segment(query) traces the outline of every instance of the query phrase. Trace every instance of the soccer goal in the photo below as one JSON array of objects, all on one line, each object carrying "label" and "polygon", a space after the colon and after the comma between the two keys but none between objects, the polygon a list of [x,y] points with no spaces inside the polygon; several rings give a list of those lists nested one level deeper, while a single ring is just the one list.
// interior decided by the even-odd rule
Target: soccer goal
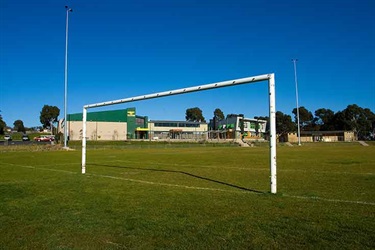
[{"label": "soccer goal", "polygon": [[269,85],[268,89],[269,93],[269,108],[270,130],[269,146],[270,158],[270,175],[271,193],[275,194],[277,189],[276,186],[276,126],[275,115],[276,111],[275,104],[275,80],[273,72],[272,74],[268,74],[243,78],[219,82],[202,85],[198,86],[179,89],[150,94],[116,100],[93,104],[85,105],[83,107],[83,117],[82,140],[82,174],[86,174],[86,141],[87,139],[86,130],[87,110],[93,108],[132,102],[163,97],[207,90],[245,84],[249,84],[262,81],[268,81]]}]

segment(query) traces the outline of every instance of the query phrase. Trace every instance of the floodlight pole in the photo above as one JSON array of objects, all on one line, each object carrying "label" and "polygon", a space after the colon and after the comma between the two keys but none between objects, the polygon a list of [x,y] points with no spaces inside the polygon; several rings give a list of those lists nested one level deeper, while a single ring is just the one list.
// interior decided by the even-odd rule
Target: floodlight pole
[{"label": "floodlight pole", "polygon": [[87,130],[87,109],[100,107],[118,104],[138,101],[163,97],[188,93],[218,88],[233,86],[243,84],[248,84],[268,80],[269,84],[269,104],[270,126],[270,170],[271,174],[270,178],[271,186],[271,193],[275,194],[277,192],[276,185],[276,118],[275,95],[275,78],[273,72],[272,74],[268,74],[251,77],[242,78],[238,79],[208,84],[180,89],[162,92],[139,96],[116,100],[93,104],[85,105],[83,106],[82,131],[82,174],[85,174],[86,170],[86,144],[87,136],[86,138]]},{"label": "floodlight pole", "polygon": [[296,62],[299,60],[297,59],[292,59],[294,66],[295,83],[296,95],[296,104],[297,114],[297,118],[298,138],[298,144],[300,147],[301,143],[300,128],[300,126],[299,111],[298,94],[298,84],[297,77]]},{"label": "floodlight pole", "polygon": [[64,94],[64,148],[67,148],[67,142],[68,134],[67,136],[68,131],[67,112],[67,94],[68,74],[68,38],[69,18],[69,12],[72,12],[72,9],[67,6],[65,6],[66,10],[66,31],[65,50],[65,75]]}]

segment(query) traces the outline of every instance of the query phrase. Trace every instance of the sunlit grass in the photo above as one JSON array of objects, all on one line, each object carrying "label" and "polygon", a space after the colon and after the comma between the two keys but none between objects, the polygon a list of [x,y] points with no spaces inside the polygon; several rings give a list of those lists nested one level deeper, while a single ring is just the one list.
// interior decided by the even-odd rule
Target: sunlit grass
[{"label": "sunlit grass", "polygon": [[199,146],[187,144],[183,146],[140,146],[121,148],[112,147],[105,150],[88,150],[87,174],[82,176],[80,167],[81,151],[39,151],[35,152],[19,151],[0,153],[0,245],[6,249],[124,249],[193,249],[316,248],[373,249],[375,245],[373,239],[375,232],[375,209],[374,146],[364,147],[356,143],[317,144],[296,147],[278,146],[278,195],[269,194],[269,160],[267,144],[252,148]]}]

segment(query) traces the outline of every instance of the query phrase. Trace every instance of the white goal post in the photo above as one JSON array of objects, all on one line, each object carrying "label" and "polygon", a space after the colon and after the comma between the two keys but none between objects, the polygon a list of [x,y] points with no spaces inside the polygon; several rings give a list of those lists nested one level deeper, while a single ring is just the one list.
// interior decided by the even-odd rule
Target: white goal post
[{"label": "white goal post", "polygon": [[256,76],[237,79],[202,85],[193,87],[189,87],[180,89],[150,94],[139,96],[116,100],[93,104],[85,105],[83,107],[83,117],[82,140],[82,174],[86,174],[86,142],[87,138],[86,131],[87,109],[100,107],[118,104],[138,101],[175,95],[188,93],[218,88],[233,86],[243,84],[248,84],[268,80],[269,84],[269,108],[270,130],[269,146],[270,148],[270,175],[271,193],[275,194],[277,192],[276,185],[276,120],[275,113],[276,115],[275,98],[275,78],[273,73],[271,74],[267,74]]}]

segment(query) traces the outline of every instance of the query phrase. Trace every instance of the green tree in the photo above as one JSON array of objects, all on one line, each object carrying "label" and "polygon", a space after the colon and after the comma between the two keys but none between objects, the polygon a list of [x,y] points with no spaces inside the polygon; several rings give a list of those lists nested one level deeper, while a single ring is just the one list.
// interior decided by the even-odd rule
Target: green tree
[{"label": "green tree", "polygon": [[213,125],[212,129],[215,130],[219,129],[218,128],[218,126],[219,122],[225,118],[224,113],[220,110],[222,109],[216,108],[214,111],[213,124],[211,125]]},{"label": "green tree", "polygon": [[295,123],[293,123],[291,116],[283,113],[281,111],[277,111],[276,114],[276,132],[279,136],[295,131],[296,126]]},{"label": "green tree", "polygon": [[[315,130],[315,127],[313,121],[313,116],[311,112],[304,107],[302,106],[300,107],[299,108],[299,117],[301,130]],[[295,107],[292,112],[295,116],[295,122],[297,125],[297,110]]]},{"label": "green tree", "polygon": [[343,120],[344,130],[351,130],[357,133],[358,138],[361,139],[365,138],[367,136],[372,132],[373,128],[373,124],[375,119],[375,115],[370,109],[366,108],[362,108],[355,104],[351,104],[353,105],[348,105],[347,108],[342,111],[343,115]]},{"label": "green tree", "polygon": [[44,105],[41,112],[40,113],[40,121],[43,126],[43,128],[50,128],[51,126],[51,122],[56,122],[60,113],[60,109],[58,107],[54,106]]},{"label": "green tree", "polygon": [[12,124],[14,125],[14,129],[18,132],[22,132],[25,133],[26,131],[26,129],[25,128],[22,120],[17,120]]},{"label": "green tree", "polygon": [[186,121],[202,122],[205,122],[205,118],[203,117],[202,110],[200,108],[196,107],[192,108],[190,108],[186,110],[186,117],[185,115]]},{"label": "green tree", "polygon": [[335,113],[331,110],[330,109],[320,108],[315,111],[315,118],[314,120],[315,124],[319,125],[319,130],[324,131],[331,131],[335,129],[335,125],[334,120]]},{"label": "green tree", "polygon": [[214,110],[214,118],[215,118],[219,121],[224,119],[225,118],[224,114],[221,109],[217,108]]},{"label": "green tree", "polygon": [[347,126],[346,125],[345,116],[343,111],[339,111],[335,113],[333,119],[334,126],[335,130],[345,130]]},{"label": "green tree", "polygon": [[1,115],[0,116],[0,134],[2,134],[3,136],[4,132],[5,127],[6,129],[6,124]]}]

